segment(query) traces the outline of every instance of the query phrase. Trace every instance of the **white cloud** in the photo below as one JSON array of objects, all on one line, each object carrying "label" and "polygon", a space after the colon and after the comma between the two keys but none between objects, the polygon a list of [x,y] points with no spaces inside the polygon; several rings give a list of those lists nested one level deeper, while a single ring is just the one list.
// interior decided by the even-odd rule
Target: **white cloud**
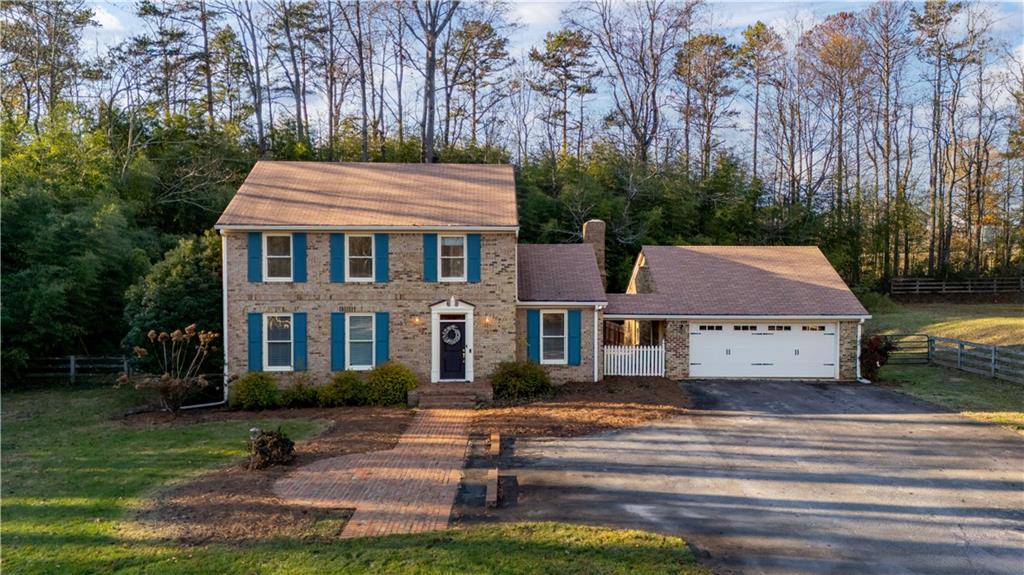
[{"label": "white cloud", "polygon": [[554,29],[558,26],[562,10],[570,4],[567,2],[515,2],[513,6],[513,14],[516,20],[522,24],[529,26],[535,26],[547,29]]},{"label": "white cloud", "polygon": [[102,6],[98,5],[93,5],[94,19],[100,28],[107,32],[122,32],[126,29],[119,18]]}]

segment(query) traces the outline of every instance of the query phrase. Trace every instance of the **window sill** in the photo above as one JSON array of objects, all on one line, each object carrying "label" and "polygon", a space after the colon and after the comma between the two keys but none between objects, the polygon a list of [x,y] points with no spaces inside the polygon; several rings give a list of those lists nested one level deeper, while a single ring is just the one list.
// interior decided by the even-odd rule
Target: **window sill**
[{"label": "window sill", "polygon": [[291,372],[295,369],[291,366],[264,366],[263,371],[268,372]]},{"label": "window sill", "polygon": [[361,366],[357,366],[347,365],[345,370],[354,371],[368,371],[373,369],[374,367],[373,365]]},{"label": "window sill", "polygon": [[262,283],[294,283],[292,276],[287,278],[265,278]]},{"label": "window sill", "polygon": [[568,360],[546,360],[542,359],[540,363],[542,365],[548,365],[563,366],[568,365]]}]

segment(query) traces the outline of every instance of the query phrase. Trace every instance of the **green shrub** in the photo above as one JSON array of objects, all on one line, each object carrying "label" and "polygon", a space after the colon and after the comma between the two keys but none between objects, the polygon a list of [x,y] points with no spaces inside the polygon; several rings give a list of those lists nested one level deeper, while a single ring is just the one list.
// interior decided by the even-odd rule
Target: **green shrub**
[{"label": "green shrub", "polygon": [[368,373],[365,382],[363,404],[368,405],[402,405],[406,403],[408,392],[416,388],[418,384],[418,379],[414,372],[404,365],[393,361],[389,361],[376,367]]},{"label": "green shrub", "polygon": [[277,383],[271,374],[259,372],[250,372],[230,384],[230,403],[232,407],[248,410],[267,409],[279,406]]},{"label": "green shrub", "polygon": [[343,371],[336,374],[330,382],[317,388],[317,399],[320,406],[328,407],[361,404],[364,390],[364,384],[360,373],[353,371]]},{"label": "green shrub", "polygon": [[310,407],[318,405],[318,389],[305,373],[294,376],[292,383],[281,392],[280,397],[280,404],[285,407]]},{"label": "green shrub", "polygon": [[546,371],[539,365],[529,362],[501,362],[491,377],[491,383],[495,399],[505,401],[517,401],[535,398],[549,394],[554,390],[551,381]]},{"label": "green shrub", "polygon": [[885,313],[894,312],[899,310],[899,305],[895,302],[886,294],[881,293],[862,287],[856,287],[851,290],[857,297],[865,308],[871,313]]}]

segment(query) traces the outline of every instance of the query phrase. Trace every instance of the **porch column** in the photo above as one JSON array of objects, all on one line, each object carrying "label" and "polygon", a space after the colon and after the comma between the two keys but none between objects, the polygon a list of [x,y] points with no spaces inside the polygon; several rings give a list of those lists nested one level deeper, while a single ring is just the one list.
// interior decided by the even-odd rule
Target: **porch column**
[{"label": "porch column", "polygon": [[687,321],[669,320],[666,323],[665,343],[666,353],[666,377],[676,380],[689,378],[689,325]]}]

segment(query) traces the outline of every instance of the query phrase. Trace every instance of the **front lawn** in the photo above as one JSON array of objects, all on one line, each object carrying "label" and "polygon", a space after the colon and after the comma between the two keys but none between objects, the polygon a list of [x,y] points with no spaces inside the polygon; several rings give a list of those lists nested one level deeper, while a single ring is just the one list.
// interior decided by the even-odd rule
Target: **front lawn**
[{"label": "front lawn", "polygon": [[261,414],[181,425],[128,423],[109,417],[133,402],[132,392],[96,388],[3,393],[3,492],[2,505],[3,573],[308,573],[317,572],[490,573],[552,572],[565,573],[702,573],[682,539],[638,532],[551,524],[499,525],[422,535],[339,541],[323,534],[288,538],[270,529],[243,545],[216,543],[184,545],[137,528],[134,510],[148,506],[155,496],[164,497],[163,488],[243,457],[249,427],[281,428],[294,438],[312,437],[328,426],[323,419]]}]

